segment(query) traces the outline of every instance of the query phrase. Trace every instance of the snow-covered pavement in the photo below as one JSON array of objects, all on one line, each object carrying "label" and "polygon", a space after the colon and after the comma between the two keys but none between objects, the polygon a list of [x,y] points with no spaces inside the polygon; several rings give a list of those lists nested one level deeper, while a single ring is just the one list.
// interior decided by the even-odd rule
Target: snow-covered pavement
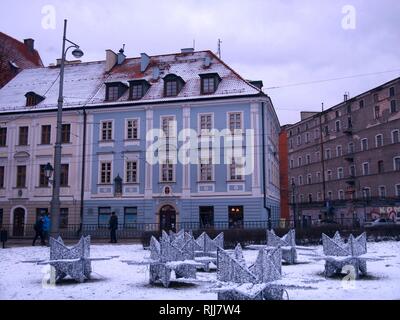
[{"label": "snow-covered pavement", "polygon": [[[216,273],[197,272],[199,282],[195,284],[184,284],[180,283],[167,288],[149,285],[148,266],[129,265],[121,261],[128,260],[142,261],[149,256],[149,252],[142,249],[142,245],[92,245],[91,250],[91,257],[113,256],[113,260],[92,262],[93,271],[92,275],[93,279],[82,284],[78,284],[68,280],[60,285],[53,287],[42,284],[48,267],[22,262],[32,260],[47,259],[49,255],[49,249],[45,247],[23,247],[0,250],[0,299],[129,299],[158,299],[191,300],[216,299],[216,293],[202,293],[216,278]],[[292,285],[287,291],[290,299],[400,299],[400,242],[367,243],[369,253],[384,260],[368,262],[368,277],[354,282],[347,282],[340,279],[326,279],[323,275],[324,261],[315,260],[315,254],[322,251],[321,247],[309,247],[316,250],[299,250],[299,265],[283,265],[283,280]],[[258,251],[244,250],[244,254],[248,263],[254,262]]]}]

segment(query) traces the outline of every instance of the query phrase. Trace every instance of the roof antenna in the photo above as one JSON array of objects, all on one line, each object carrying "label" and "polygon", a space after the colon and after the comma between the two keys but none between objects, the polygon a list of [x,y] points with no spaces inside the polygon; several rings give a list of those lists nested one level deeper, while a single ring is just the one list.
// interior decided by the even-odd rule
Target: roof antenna
[{"label": "roof antenna", "polygon": [[120,53],[124,53],[125,48],[125,44],[123,44],[123,46],[119,51]]},{"label": "roof antenna", "polygon": [[221,59],[221,44],[222,42],[219,38],[218,40],[218,53],[217,53],[219,58]]}]

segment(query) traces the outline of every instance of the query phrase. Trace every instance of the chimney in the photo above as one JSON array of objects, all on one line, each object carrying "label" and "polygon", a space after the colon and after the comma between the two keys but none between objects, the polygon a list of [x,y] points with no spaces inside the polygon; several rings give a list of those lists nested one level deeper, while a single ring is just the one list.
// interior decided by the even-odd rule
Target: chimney
[{"label": "chimney", "polygon": [[141,57],[140,61],[141,65],[141,72],[144,72],[148,66],[150,61],[150,57],[145,53],[141,53]]},{"label": "chimney", "polygon": [[155,66],[153,69],[152,75],[152,79],[155,80],[157,80],[158,79],[160,75],[160,71],[159,67]]},{"label": "chimney", "polygon": [[194,48],[183,48],[182,50],[181,48],[181,53],[185,54],[186,53],[193,53],[194,52]]},{"label": "chimney", "polygon": [[106,67],[105,71],[108,72],[114,67],[117,62],[117,54],[112,51],[113,50],[108,49],[107,51],[106,49]]},{"label": "chimney", "polygon": [[349,101],[347,100],[351,97],[350,96],[349,92],[345,92],[344,97],[344,102]]},{"label": "chimney", "polygon": [[34,39],[28,38],[30,39],[24,39],[24,44],[26,47],[30,52],[34,52]]},{"label": "chimney", "polygon": [[[124,48],[121,48],[119,51],[118,55],[117,56],[117,64],[120,65],[125,61],[126,57],[124,54]],[[124,46],[125,48],[125,45]]]}]

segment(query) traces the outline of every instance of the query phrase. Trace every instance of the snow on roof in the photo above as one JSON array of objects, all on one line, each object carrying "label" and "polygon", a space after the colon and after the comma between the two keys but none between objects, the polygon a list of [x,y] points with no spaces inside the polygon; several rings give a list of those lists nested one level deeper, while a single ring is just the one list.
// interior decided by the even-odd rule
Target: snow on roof
[{"label": "snow on roof", "polygon": [[[133,103],[177,100],[210,97],[253,95],[259,94],[260,90],[242,78],[210,51],[200,51],[198,52],[163,55],[150,57],[149,65],[144,72],[140,72],[140,58],[128,58],[121,65],[117,65],[109,72],[105,72],[106,62],[102,61],[65,65],[64,88],[64,107],[78,107],[84,105],[88,107],[109,104],[113,106],[116,102],[105,102],[106,83],[117,82],[126,83],[130,80],[146,80],[150,83],[150,87],[143,98],[138,101],[128,101],[128,89],[116,103],[128,102]],[[59,79],[59,67],[46,67],[24,70],[0,90],[0,112],[6,112],[45,109],[53,109],[57,106]],[[215,93],[210,95],[201,95],[199,75],[206,73],[217,73],[222,79]],[[169,74],[174,74],[180,77],[186,82],[177,97],[164,97],[163,93],[164,87],[164,77]],[[25,94],[31,91],[46,98],[35,107],[26,107]],[[159,68],[160,72],[158,79],[153,79],[153,68]],[[205,57],[212,59],[209,67],[204,66]]]}]

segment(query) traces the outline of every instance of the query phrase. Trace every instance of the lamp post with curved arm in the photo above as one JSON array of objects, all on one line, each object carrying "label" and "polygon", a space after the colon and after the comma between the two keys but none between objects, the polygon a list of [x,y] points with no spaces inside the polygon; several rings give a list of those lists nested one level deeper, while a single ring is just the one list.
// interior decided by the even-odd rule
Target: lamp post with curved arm
[{"label": "lamp post with curved arm", "polygon": [[[76,58],[80,58],[83,56],[83,52],[76,43],[71,41],[66,38],[67,20],[64,20],[64,28],[62,48],[62,55],[60,67],[59,94],[58,100],[57,119],[56,138],[54,160],[54,175],[52,196],[51,205],[51,217],[52,221],[51,226],[51,233],[52,237],[58,237],[59,233],[60,200],[61,165],[62,147],[61,145],[62,141],[62,123],[63,93],[64,71],[66,56],[69,49],[76,48],[72,51],[72,55]],[[66,47],[67,41],[70,45],[67,49]]]}]

